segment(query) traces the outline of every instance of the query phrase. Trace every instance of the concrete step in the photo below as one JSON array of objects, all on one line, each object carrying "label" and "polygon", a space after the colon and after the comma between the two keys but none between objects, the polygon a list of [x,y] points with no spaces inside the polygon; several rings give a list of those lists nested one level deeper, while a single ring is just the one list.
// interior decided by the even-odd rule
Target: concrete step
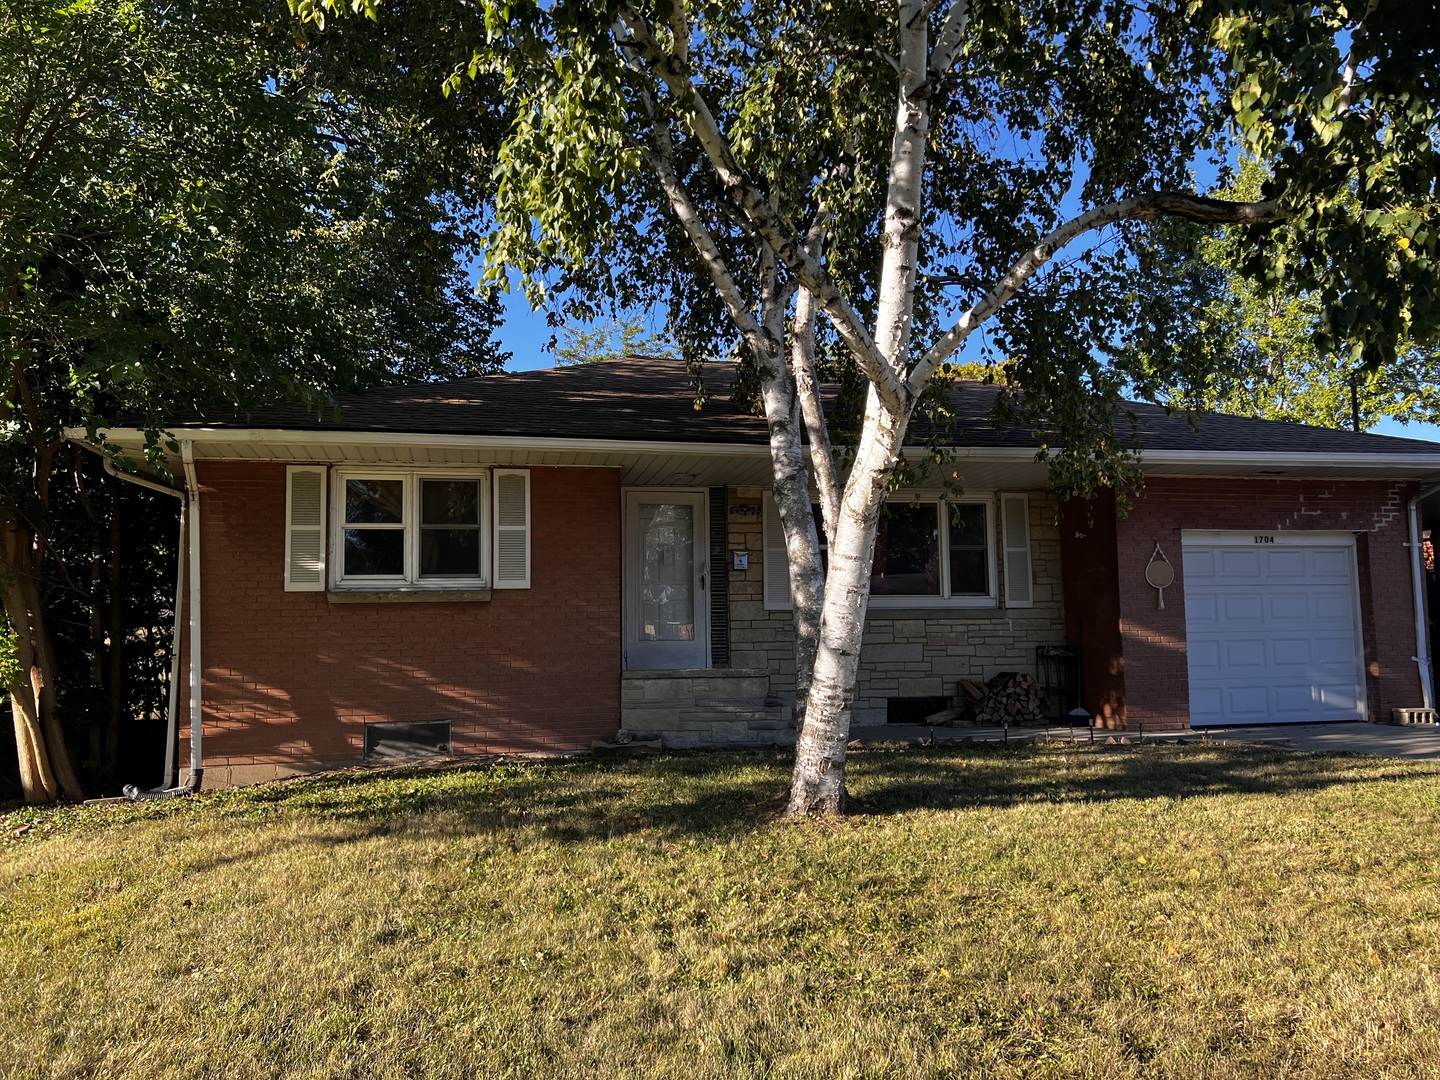
[{"label": "concrete step", "polygon": [[773,698],[726,699],[696,699],[693,704],[695,709],[716,712],[753,712],[759,710],[769,711],[779,710],[788,721],[793,710],[789,704],[781,702]]},{"label": "concrete step", "polygon": [[738,723],[719,723],[703,728],[649,732],[622,732],[621,738],[628,736],[636,742],[659,742],[665,749],[735,748],[794,745],[796,732],[788,726],[778,729],[761,729]]},{"label": "concrete step", "polygon": [[754,698],[763,699],[769,692],[769,673],[752,669],[720,669],[711,671],[650,672],[625,672],[622,678],[622,702],[646,702],[693,701],[699,698],[741,699]]},{"label": "concrete step", "polygon": [[768,671],[753,669],[653,672],[625,672],[622,681],[621,732],[635,740],[661,740],[668,748],[775,745],[793,743],[792,706],[770,697]]},{"label": "concrete step", "polygon": [[622,706],[621,729],[629,731],[693,730],[719,724],[745,723],[761,729],[776,730],[790,727],[790,708],[783,706],[767,706],[757,703],[729,703],[721,707],[710,705],[697,705],[686,708],[676,708],[663,704]]}]

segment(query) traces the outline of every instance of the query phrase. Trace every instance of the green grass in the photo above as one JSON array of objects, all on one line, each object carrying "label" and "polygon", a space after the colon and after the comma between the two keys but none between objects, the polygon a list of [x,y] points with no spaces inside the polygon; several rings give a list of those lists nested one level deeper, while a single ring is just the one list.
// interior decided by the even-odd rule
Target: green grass
[{"label": "green grass", "polygon": [[706,754],[341,776],[157,804],[16,812],[0,819],[0,1075],[24,1077],[658,1077],[1435,1076],[1440,1068],[1440,767],[1378,759],[1197,746],[854,752],[850,784],[869,812],[839,823],[777,822],[789,766],[783,754]]}]

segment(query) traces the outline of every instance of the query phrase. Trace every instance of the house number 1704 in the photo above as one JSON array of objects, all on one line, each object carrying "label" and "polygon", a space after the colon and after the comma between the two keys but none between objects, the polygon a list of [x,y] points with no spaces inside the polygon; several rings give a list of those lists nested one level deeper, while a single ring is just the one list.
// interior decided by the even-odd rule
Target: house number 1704
[{"label": "house number 1704", "polygon": [[1276,542],[1276,538],[1272,535],[1256,535],[1254,538],[1254,544],[1273,544]]}]

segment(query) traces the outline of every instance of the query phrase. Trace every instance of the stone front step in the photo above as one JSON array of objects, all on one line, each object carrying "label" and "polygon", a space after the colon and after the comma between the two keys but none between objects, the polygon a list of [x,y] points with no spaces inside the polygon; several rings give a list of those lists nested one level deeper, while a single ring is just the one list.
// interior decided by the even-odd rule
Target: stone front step
[{"label": "stone front step", "polygon": [[622,736],[637,741],[661,740],[668,748],[775,745],[793,743],[795,735],[791,722],[791,707],[770,699],[768,672],[754,669],[707,669],[660,672],[625,672],[622,679]]},{"label": "stone front step", "polygon": [[622,705],[643,703],[676,702],[688,703],[707,698],[728,700],[765,699],[769,691],[769,676],[765,669],[684,669],[674,671],[652,672],[624,672],[622,678]]},{"label": "stone front step", "polygon": [[765,706],[761,704],[736,704],[719,707],[712,705],[683,709],[677,709],[663,706],[651,707],[631,707],[625,710],[622,728],[627,730],[647,731],[699,729],[715,723],[747,723],[760,730],[790,728],[790,709],[785,706]]}]

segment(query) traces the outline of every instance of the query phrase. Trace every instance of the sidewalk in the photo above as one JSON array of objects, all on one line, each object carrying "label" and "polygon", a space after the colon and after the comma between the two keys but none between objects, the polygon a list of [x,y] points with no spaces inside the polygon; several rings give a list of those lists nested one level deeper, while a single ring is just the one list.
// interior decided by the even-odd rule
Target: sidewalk
[{"label": "sidewalk", "polygon": [[[1143,734],[1102,729],[1094,730],[1094,741],[1101,745],[1109,739],[1137,742],[1236,743],[1263,744],[1300,751],[1360,753],[1404,758],[1440,760],[1440,725],[1391,726],[1357,722],[1290,724],[1198,729]],[[1089,743],[1090,728],[1021,726],[1008,728],[971,726],[935,727],[896,724],[852,727],[851,745],[874,746],[889,744],[920,746],[958,744],[969,742],[1064,742]]]},{"label": "sidewalk", "polygon": [[1198,729],[1195,734],[1207,733],[1211,741],[1256,743],[1261,742],[1272,743],[1303,751],[1364,753],[1383,756],[1440,760],[1440,725],[1398,726],[1357,722]]}]

